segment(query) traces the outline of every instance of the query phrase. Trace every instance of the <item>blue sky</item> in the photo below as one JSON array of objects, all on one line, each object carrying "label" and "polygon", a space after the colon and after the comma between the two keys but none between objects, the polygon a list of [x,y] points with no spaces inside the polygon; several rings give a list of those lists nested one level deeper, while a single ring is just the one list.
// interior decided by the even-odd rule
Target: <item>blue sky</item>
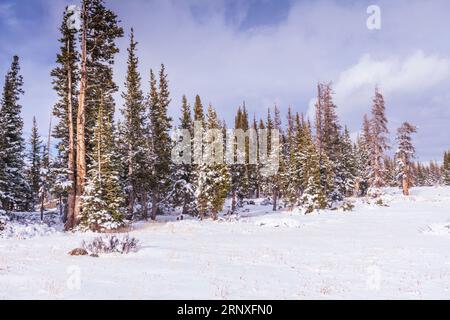
[{"label": "blue sky", "polygon": [[[450,149],[448,129],[450,122],[450,43],[447,39],[450,28],[450,2],[445,0],[423,1],[416,0],[372,1],[218,0],[157,1],[141,0],[108,0],[108,4],[119,16],[128,35],[119,41],[121,52],[116,59],[115,80],[122,87],[126,69],[126,50],[129,29],[134,26],[138,40],[144,89],[147,91],[149,68],[157,68],[162,61],[168,69],[173,101],[170,110],[172,117],[177,118],[182,94],[186,94],[191,102],[197,93],[201,95],[205,104],[212,103],[229,122],[237,107],[244,99],[251,113],[264,116],[267,108],[277,103],[284,112],[290,105],[296,111],[310,114],[317,81],[333,81],[335,98],[342,124],[347,124],[354,136],[359,131],[363,114],[370,111],[371,99],[375,85],[379,85],[385,95],[393,145],[395,129],[406,119],[418,125],[416,140],[419,161],[440,160],[445,149]],[[26,134],[29,130],[33,115],[37,116],[41,133],[45,135],[55,97],[49,76],[58,48],[58,30],[62,12],[67,4],[78,4],[73,0],[0,0],[0,77],[5,74],[13,54],[20,54],[26,94],[22,100]],[[367,30],[367,6],[377,4],[381,10],[381,30]],[[120,94],[117,94],[117,106],[121,104]]]}]

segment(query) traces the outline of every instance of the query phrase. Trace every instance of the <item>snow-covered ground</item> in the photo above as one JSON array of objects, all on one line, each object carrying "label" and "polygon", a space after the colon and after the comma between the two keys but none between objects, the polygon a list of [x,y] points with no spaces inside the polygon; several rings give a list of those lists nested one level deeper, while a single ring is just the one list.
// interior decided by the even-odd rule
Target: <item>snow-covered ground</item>
[{"label": "snow-covered ground", "polygon": [[450,298],[450,187],[413,188],[411,197],[402,197],[399,190],[388,188],[382,199],[387,206],[369,205],[365,199],[355,200],[355,208],[353,212],[327,211],[305,216],[295,212],[270,212],[270,206],[246,205],[239,220],[214,222],[193,220],[173,221],[163,217],[159,223],[136,223],[129,235],[140,240],[140,251],[126,255],[103,255],[97,258],[87,256],[73,257],[66,253],[80,246],[81,242],[99,236],[91,233],[62,233],[57,226],[29,226],[16,237],[14,231],[0,240],[0,299],[76,299],[264,299],[331,299],[402,298],[411,299]]}]

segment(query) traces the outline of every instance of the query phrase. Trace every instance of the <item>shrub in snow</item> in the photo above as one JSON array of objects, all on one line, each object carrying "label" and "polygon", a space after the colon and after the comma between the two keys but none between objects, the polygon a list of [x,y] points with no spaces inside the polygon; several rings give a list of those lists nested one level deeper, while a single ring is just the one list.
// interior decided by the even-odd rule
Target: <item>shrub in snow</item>
[{"label": "shrub in snow", "polygon": [[354,204],[348,201],[346,201],[342,204],[341,209],[344,211],[353,211],[354,207],[355,207]]},{"label": "shrub in snow", "polygon": [[87,242],[83,241],[82,248],[92,255],[95,255],[111,253],[127,254],[131,252],[136,252],[138,249],[138,243],[139,241],[135,238],[128,235],[121,236],[113,235],[104,235],[91,240],[93,241]]},{"label": "shrub in snow", "polygon": [[0,232],[4,230],[6,225],[7,217],[5,213],[1,210],[0,211]]}]

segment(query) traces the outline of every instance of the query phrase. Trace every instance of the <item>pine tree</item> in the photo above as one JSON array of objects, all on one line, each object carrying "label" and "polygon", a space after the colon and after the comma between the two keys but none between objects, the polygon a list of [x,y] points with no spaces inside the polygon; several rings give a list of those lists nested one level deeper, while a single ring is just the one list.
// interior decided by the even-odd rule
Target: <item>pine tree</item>
[{"label": "pine tree", "polygon": [[67,210],[64,211],[66,225],[66,229],[71,229],[74,225],[76,170],[76,131],[75,133],[77,110],[78,102],[77,102],[79,74],[78,70],[79,54],[76,49],[77,42],[76,38],[77,34],[77,30],[73,28],[69,28],[68,23],[74,13],[68,12],[66,7],[63,17],[60,29],[61,37],[59,40],[60,44],[60,51],[57,55],[56,66],[51,72],[53,87],[58,96],[58,100],[53,109],[53,115],[59,120],[55,126],[52,135],[57,141],[57,159],[54,163],[53,171],[58,176],[54,178],[57,185],[52,186],[52,192],[57,193],[60,200],[60,208],[62,208],[62,203],[67,197]]},{"label": "pine tree", "polygon": [[450,152],[445,152],[444,156],[443,167],[443,181],[445,185],[450,185]]},{"label": "pine tree", "polygon": [[411,135],[417,132],[416,127],[405,121],[397,131],[397,138],[398,148],[396,152],[396,164],[397,178],[401,183],[404,195],[407,196],[409,195],[409,190],[411,183],[413,179],[412,172],[412,157],[414,159],[415,149],[412,143]]},{"label": "pine tree", "polygon": [[384,174],[383,178],[386,186],[394,187],[398,186],[398,182],[396,169],[396,165],[395,161],[392,157],[388,156],[385,156],[383,161],[384,169]]},{"label": "pine tree", "polygon": [[241,130],[244,135],[248,128],[248,120],[246,114],[246,110],[239,107],[235,119],[235,130],[236,136],[233,135],[233,140],[228,148],[231,148],[232,155],[231,164],[228,166],[231,174],[231,192],[232,202],[231,211],[235,213],[236,207],[241,207],[244,199],[248,193],[248,179],[247,170],[248,160],[247,156],[248,146],[248,140],[238,141],[237,133]]},{"label": "pine tree", "polygon": [[50,152],[51,144],[51,137],[52,125],[50,119],[47,144],[44,146],[42,156],[42,165],[40,169],[39,186],[39,199],[40,207],[41,221],[43,221],[45,206],[45,200],[49,198],[49,192],[51,188],[51,185],[53,185],[51,169],[51,150]]},{"label": "pine tree", "polygon": [[300,116],[297,114],[295,120],[293,116],[291,108],[288,108],[288,120],[287,139],[285,145],[285,162],[286,168],[285,173],[282,178],[283,179],[284,191],[283,196],[285,202],[290,210],[299,204],[299,198],[303,188],[302,180],[303,176],[302,171],[302,164],[299,156],[303,150],[303,129],[304,131],[303,125],[300,120]]},{"label": "pine tree", "polygon": [[1,102],[0,117],[0,201],[4,210],[8,212],[12,210],[27,210],[30,204],[27,201],[27,195],[30,191],[30,187],[27,181],[26,176],[24,158],[24,141],[22,137],[23,125],[23,121],[21,117],[21,111],[22,107],[19,102],[20,97],[24,92],[22,88],[23,84],[23,78],[19,73],[20,69],[18,56],[14,56],[10,69],[6,75]]},{"label": "pine tree", "polygon": [[332,96],[333,92],[330,84],[318,84],[318,94],[316,106],[316,138],[319,155],[321,171],[321,183],[326,193],[329,200],[330,204],[335,201],[342,201],[345,190],[345,181],[341,174],[343,170],[342,164],[341,135],[341,129],[336,112],[336,106],[333,102]]},{"label": "pine tree", "polygon": [[366,196],[369,187],[370,165],[370,147],[371,143],[370,122],[366,114],[364,117],[363,124],[362,135],[358,136],[357,141],[355,146],[356,160],[356,167],[355,190],[355,196]]},{"label": "pine tree", "polygon": [[343,182],[342,186],[344,188],[340,190],[340,193],[346,196],[350,196],[354,193],[357,165],[356,160],[356,156],[355,152],[350,136],[350,134],[347,127],[345,127],[344,132],[341,138],[340,137],[341,148],[339,160],[343,164],[341,165],[342,171],[338,172]]},{"label": "pine tree", "polygon": [[370,152],[371,156],[370,163],[370,188],[369,193],[373,196],[377,197],[380,193],[379,188],[383,187],[385,184],[383,177],[384,171],[383,160],[385,151],[388,149],[388,140],[387,136],[389,132],[387,126],[387,119],[385,113],[385,104],[383,96],[379,91],[377,87],[375,90],[375,95],[373,101],[371,125],[370,126]]},{"label": "pine tree", "polygon": [[104,6],[104,0],[82,0],[82,21],[80,41],[81,51],[80,86],[78,100],[76,133],[77,137],[76,164],[77,175],[76,180],[76,189],[75,210],[73,219],[75,224],[78,222],[81,208],[80,204],[81,198],[84,194],[84,188],[86,181],[86,174],[90,159],[94,158],[92,155],[94,147],[93,133],[101,98],[104,107],[104,111],[112,124],[115,106],[113,96],[118,89],[113,80],[113,71],[114,57],[120,51],[115,43],[116,39],[123,36],[123,29],[118,26],[118,20],[116,15]]},{"label": "pine tree", "polygon": [[[184,129],[189,133],[188,137],[183,135],[183,140],[181,141],[183,148],[180,150],[176,150],[181,153],[181,155],[186,157],[188,161],[175,165],[175,176],[174,180],[176,183],[176,204],[182,206],[182,214],[192,215],[192,216],[196,214],[195,201],[195,184],[194,177],[195,179],[194,165],[191,163],[192,159],[192,153],[193,121],[190,106],[188,102],[187,97],[183,94],[182,102],[180,124],[178,128],[182,134]],[[188,142],[184,140],[189,138]]]},{"label": "pine tree", "polygon": [[30,150],[28,154],[29,167],[28,172],[28,182],[30,186],[31,194],[31,208],[35,209],[34,208],[38,200],[39,191],[40,183],[40,178],[41,160],[42,142],[39,134],[37,125],[35,117],[33,117],[33,123],[30,140]]},{"label": "pine tree", "polygon": [[310,213],[317,209],[323,209],[327,207],[327,196],[321,181],[321,176],[320,157],[313,140],[310,128],[309,127],[305,127],[303,142],[304,146],[302,153],[300,155],[300,160],[304,166],[303,179],[304,190],[301,197],[301,204],[303,207],[306,214]]},{"label": "pine tree", "polygon": [[97,124],[94,131],[94,140],[95,144],[92,162],[91,161],[86,189],[86,192],[82,199],[82,214],[80,222],[81,229],[99,232],[116,229],[123,225],[123,218],[124,212],[123,208],[124,200],[120,187],[117,164],[114,160],[115,154],[113,125],[111,124],[109,115],[105,114],[103,102],[101,98],[97,120]]},{"label": "pine tree", "polygon": [[222,147],[222,141],[217,141],[214,139],[223,139],[221,129],[218,121],[216,112],[211,105],[208,107],[207,124],[207,131],[203,163],[199,166],[196,195],[197,199],[197,204],[200,218],[203,219],[209,212],[214,221],[218,218],[218,214],[222,209],[231,184],[231,177],[228,170],[228,166],[223,161],[223,154],[221,162],[219,155],[214,153],[219,151],[213,147],[216,141]]},{"label": "pine tree", "polygon": [[134,207],[136,198],[141,199],[142,217],[147,218],[147,189],[146,184],[147,178],[150,174],[146,161],[148,153],[146,146],[147,129],[146,114],[146,106],[144,102],[144,96],[141,87],[141,78],[138,71],[138,67],[139,61],[136,52],[137,43],[134,38],[134,32],[131,28],[130,45],[128,49],[128,65],[127,76],[125,84],[126,91],[122,95],[125,102],[122,112],[125,124],[123,127],[123,132],[125,143],[122,147],[125,148],[127,163],[126,189],[128,197],[128,216],[133,218],[134,212]]},{"label": "pine tree", "polygon": [[167,75],[163,64],[159,74],[159,85],[158,89],[154,74],[151,71],[151,84],[149,104],[150,114],[152,153],[152,184],[151,188],[152,198],[152,213],[151,217],[154,221],[158,212],[161,208],[162,202],[172,186],[172,181],[170,181],[172,165],[171,157],[172,147],[172,141],[169,133],[171,129],[171,119],[167,114],[168,107],[170,103],[170,94],[168,84]]}]

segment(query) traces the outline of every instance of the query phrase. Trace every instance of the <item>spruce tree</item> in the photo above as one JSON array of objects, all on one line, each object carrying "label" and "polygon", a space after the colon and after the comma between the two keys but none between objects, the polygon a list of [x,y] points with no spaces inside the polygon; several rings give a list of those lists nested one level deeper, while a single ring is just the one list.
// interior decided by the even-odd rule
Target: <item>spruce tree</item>
[{"label": "spruce tree", "polygon": [[104,111],[112,124],[115,107],[113,95],[118,89],[113,79],[113,67],[115,55],[120,51],[114,41],[123,36],[123,30],[118,24],[119,22],[115,13],[105,7],[104,0],[82,0],[82,22],[80,39],[81,53],[80,86],[78,99],[77,122],[76,179],[76,189],[75,210],[73,219],[75,224],[78,223],[81,208],[80,204],[81,198],[84,194],[84,188],[86,181],[86,174],[90,159],[95,158],[92,154],[94,147],[93,138],[95,123],[101,98],[104,107]]},{"label": "spruce tree", "polygon": [[20,96],[24,93],[23,88],[23,78],[19,73],[20,69],[18,56],[14,56],[11,66],[6,76],[1,100],[0,119],[0,201],[4,210],[8,212],[14,210],[29,210],[28,195],[31,190],[26,178],[25,166],[24,141],[22,136],[23,126],[23,121],[21,117],[21,111],[22,107],[19,102]]},{"label": "spruce tree", "polygon": [[136,199],[141,199],[142,216],[147,217],[147,192],[146,183],[147,177],[152,173],[148,171],[147,161],[148,151],[146,147],[147,130],[146,113],[146,106],[144,102],[144,96],[141,87],[141,78],[138,71],[138,67],[139,61],[136,55],[136,48],[138,43],[135,41],[133,28],[131,29],[130,40],[130,44],[128,49],[127,74],[125,85],[126,90],[122,95],[125,102],[122,112],[124,117],[123,134],[125,145],[121,145],[126,151],[126,161],[127,165],[126,182],[126,189],[128,197],[128,216],[133,218],[134,212],[134,208]]},{"label": "spruce tree", "polygon": [[152,212],[151,217],[154,221],[158,212],[173,183],[170,178],[172,176],[171,171],[173,167],[171,159],[172,145],[172,141],[169,133],[171,129],[171,118],[167,116],[168,107],[170,103],[170,95],[167,76],[164,65],[161,65],[161,69],[159,75],[159,86],[157,87],[155,76],[151,71],[151,83],[149,103],[149,112],[151,131],[152,155],[152,181],[151,185],[152,203]]},{"label": "spruce tree", "polygon": [[52,191],[58,194],[60,201],[60,208],[62,208],[62,202],[67,202],[67,209],[63,212],[67,230],[74,226],[75,197],[76,177],[76,123],[78,103],[77,98],[78,92],[79,72],[78,68],[79,54],[76,49],[77,41],[77,30],[73,28],[69,28],[68,22],[74,13],[68,12],[66,7],[63,17],[60,29],[61,37],[59,40],[60,44],[60,51],[57,55],[56,66],[51,72],[53,87],[57,94],[58,100],[53,109],[53,115],[58,119],[58,123],[54,127],[52,135],[57,141],[57,157],[54,163],[53,171],[56,175],[55,180],[56,185],[52,186]]},{"label": "spruce tree", "polygon": [[450,185],[450,152],[445,152],[444,156],[443,167],[443,181],[445,185]]},{"label": "spruce tree", "polygon": [[344,131],[339,137],[340,150],[338,152],[338,159],[339,163],[337,166],[340,170],[334,172],[335,180],[339,181],[338,191],[341,197],[347,196],[351,196],[353,194],[355,186],[356,168],[356,157],[355,152],[350,136],[350,134],[347,127],[345,127]]},{"label": "spruce tree", "polygon": [[380,188],[384,186],[385,182],[383,178],[384,172],[383,160],[385,151],[388,149],[388,140],[387,136],[389,132],[387,126],[387,119],[385,113],[385,104],[383,96],[377,88],[375,90],[375,95],[373,100],[372,113],[372,117],[370,127],[370,153],[371,157],[370,162],[370,189],[369,191],[370,195],[375,197],[380,194]]},{"label": "spruce tree", "polygon": [[302,191],[303,184],[302,183],[302,164],[300,158],[300,154],[303,150],[303,125],[298,114],[297,114],[294,120],[291,108],[288,108],[288,122],[287,137],[285,151],[285,159],[286,169],[283,178],[284,190],[283,194],[285,202],[290,210],[299,204],[299,198]]},{"label": "spruce tree", "polygon": [[308,125],[305,129],[303,139],[303,150],[300,156],[300,160],[303,164],[303,181],[304,189],[300,201],[305,213],[307,214],[312,212],[317,209],[325,209],[328,204],[326,193],[321,180],[321,172],[320,157],[313,140],[310,127]]},{"label": "spruce tree", "polygon": [[29,166],[28,173],[28,182],[30,186],[31,196],[31,207],[33,210],[38,200],[40,181],[41,160],[42,144],[41,138],[38,132],[38,129],[35,117],[33,117],[33,124],[31,132],[30,142],[29,143],[30,147],[28,155]]},{"label": "spruce tree", "polygon": [[188,161],[175,165],[175,176],[174,180],[176,183],[176,198],[175,200],[176,204],[182,206],[182,214],[192,215],[192,216],[196,214],[195,201],[195,177],[194,166],[192,163],[192,153],[193,121],[190,107],[187,98],[184,94],[182,100],[180,124],[178,128],[180,131],[185,130],[189,133],[188,137],[183,136],[183,140],[189,138],[189,141],[180,141],[184,147],[180,150],[176,150],[178,151],[189,160]]},{"label": "spruce tree", "polygon": [[100,232],[116,229],[123,225],[123,220],[124,212],[123,208],[124,200],[120,186],[118,169],[117,164],[114,160],[115,156],[114,135],[113,127],[108,114],[105,114],[103,102],[101,98],[97,120],[97,124],[94,131],[94,149],[92,161],[90,165],[88,178],[86,186],[86,192],[82,199],[82,213],[80,221],[80,227],[85,230],[90,230]]},{"label": "spruce tree", "polygon": [[218,213],[222,210],[231,185],[231,178],[227,165],[220,160],[215,153],[219,151],[214,148],[216,142],[222,146],[222,142],[215,141],[215,139],[223,139],[219,123],[216,112],[211,105],[208,107],[207,120],[207,132],[203,163],[199,165],[199,169],[196,194],[199,213],[201,220],[209,213],[214,221],[218,218]]},{"label": "spruce tree", "polygon": [[357,141],[355,146],[356,160],[356,169],[355,188],[354,190],[355,196],[366,196],[369,187],[370,169],[370,148],[371,142],[370,123],[366,114],[363,121],[362,134],[358,136]]},{"label": "spruce tree", "polygon": [[[236,207],[241,207],[243,203],[243,199],[248,195],[248,179],[247,170],[248,160],[247,156],[248,144],[248,140],[246,139],[239,144],[238,137],[233,135],[234,140],[233,140],[228,148],[231,148],[232,155],[231,164],[228,166],[231,174],[231,192],[232,202],[231,211],[235,213]],[[248,120],[246,116],[246,110],[239,107],[235,119],[235,133],[241,132],[245,134],[248,129]]]},{"label": "spruce tree", "polygon": [[412,160],[415,154],[415,149],[412,143],[412,139],[411,135],[417,132],[416,127],[405,121],[397,131],[397,135],[396,139],[398,144],[398,148],[396,152],[396,163],[397,179],[400,181],[404,196],[409,196],[409,189],[413,180],[412,171]]}]

